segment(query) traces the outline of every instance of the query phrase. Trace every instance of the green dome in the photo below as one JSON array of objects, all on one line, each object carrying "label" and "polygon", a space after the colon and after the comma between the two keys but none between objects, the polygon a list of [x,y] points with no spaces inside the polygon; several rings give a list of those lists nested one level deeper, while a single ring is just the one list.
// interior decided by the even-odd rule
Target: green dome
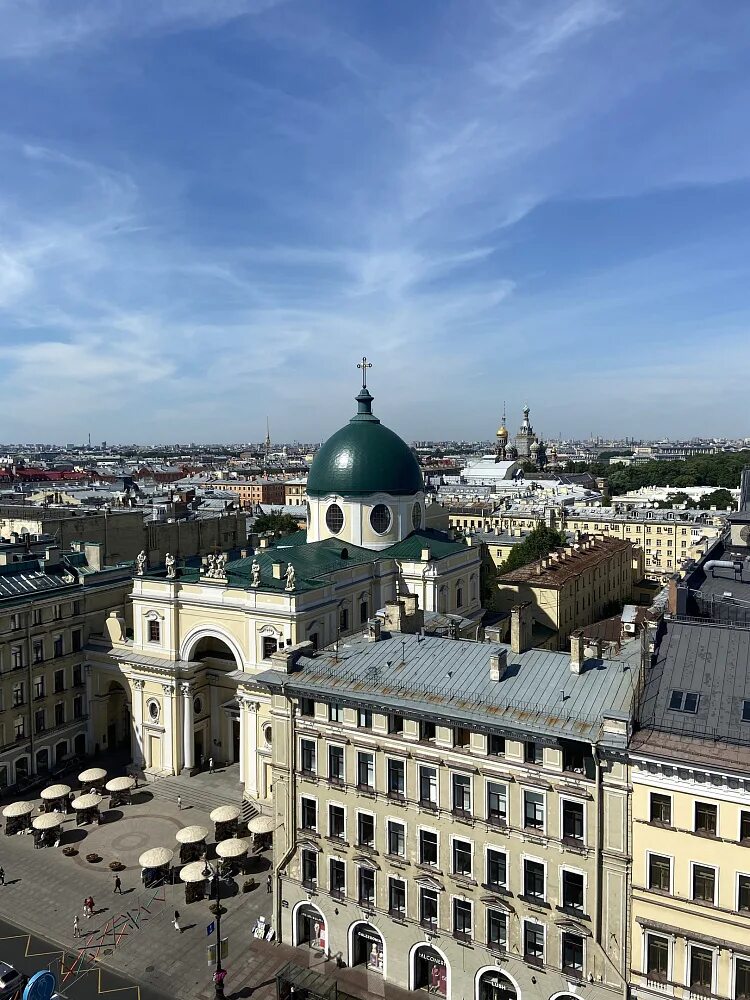
[{"label": "green dome", "polygon": [[371,412],[372,397],[367,389],[363,388],[357,397],[358,413],[342,428],[331,436],[317,453],[311,467],[307,483],[307,495],[318,497],[335,494],[351,497],[361,497],[381,492],[397,496],[416,494],[424,489],[423,479],[417,460],[407,444],[395,433],[383,425]]}]

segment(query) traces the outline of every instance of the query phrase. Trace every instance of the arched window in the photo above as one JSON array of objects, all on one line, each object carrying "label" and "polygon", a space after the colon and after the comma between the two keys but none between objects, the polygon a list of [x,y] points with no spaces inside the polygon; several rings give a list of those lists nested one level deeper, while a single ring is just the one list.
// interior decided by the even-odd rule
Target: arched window
[{"label": "arched window", "polygon": [[333,503],[327,508],[326,515],[326,524],[329,530],[334,534],[340,533],[344,525],[344,516],[341,508],[337,503]]},{"label": "arched window", "polygon": [[370,522],[374,531],[379,534],[383,534],[387,532],[391,525],[391,513],[388,507],[382,503],[374,505],[370,515]]},{"label": "arched window", "polygon": [[512,982],[500,970],[490,970],[483,973],[479,978],[477,1000],[516,1000],[517,992]]},{"label": "arched window", "polygon": [[414,529],[418,531],[421,527],[422,521],[422,508],[420,503],[416,502],[413,507],[412,512],[412,524]]},{"label": "arched window", "polygon": [[423,989],[434,995],[442,997],[447,997],[447,975],[448,971],[446,963],[442,956],[432,947],[425,945],[418,948],[414,956],[414,989]]},{"label": "arched window", "polygon": [[382,935],[371,924],[363,923],[355,926],[352,931],[352,948],[351,965],[365,965],[368,971],[383,973],[384,965],[384,945]]},{"label": "arched window", "polygon": [[325,918],[317,908],[308,904],[304,904],[298,909],[296,917],[297,925],[297,944],[321,950],[325,952],[327,944],[327,931]]}]

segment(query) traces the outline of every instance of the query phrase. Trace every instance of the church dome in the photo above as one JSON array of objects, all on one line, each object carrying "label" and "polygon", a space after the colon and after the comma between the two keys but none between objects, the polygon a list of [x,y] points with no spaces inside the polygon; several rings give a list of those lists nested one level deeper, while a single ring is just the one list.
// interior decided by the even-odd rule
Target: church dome
[{"label": "church dome", "polygon": [[539,450],[539,444],[536,440],[534,441],[533,441],[530,447],[530,451],[532,455],[535,455]]},{"label": "church dome", "polygon": [[395,496],[414,495],[424,490],[423,477],[417,460],[407,444],[372,413],[372,396],[364,385],[357,397],[358,411],[346,425],[332,435],[323,445],[314,458],[307,481],[307,494],[313,498],[335,494],[350,497],[362,497],[382,492]]},{"label": "church dome", "polygon": [[496,434],[497,438],[507,442],[508,436],[508,431],[504,424],[497,430]]}]

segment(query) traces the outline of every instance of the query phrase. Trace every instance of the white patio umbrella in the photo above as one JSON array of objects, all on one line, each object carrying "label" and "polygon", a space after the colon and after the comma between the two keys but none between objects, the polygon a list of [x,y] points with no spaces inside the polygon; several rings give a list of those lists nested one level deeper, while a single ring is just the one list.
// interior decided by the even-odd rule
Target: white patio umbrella
[{"label": "white patio umbrella", "polygon": [[72,804],[73,810],[80,811],[92,809],[98,806],[102,800],[102,796],[94,793],[86,793],[73,800]]},{"label": "white patio umbrella", "polygon": [[32,821],[32,827],[38,831],[49,830],[62,824],[62,816],[56,813],[45,813],[35,817]]},{"label": "white patio umbrella", "polygon": [[188,864],[183,867],[180,872],[180,876],[181,880],[187,883],[197,883],[205,880],[204,871],[205,865],[203,861],[197,861]]},{"label": "white patio umbrella", "polygon": [[242,856],[248,851],[250,846],[246,840],[238,838],[231,838],[216,844],[216,854],[222,858],[233,858]]},{"label": "white patio umbrella", "polygon": [[78,780],[83,784],[100,781],[106,777],[107,771],[102,768],[90,768],[78,774]]},{"label": "white patio umbrella", "polygon": [[71,790],[70,786],[63,784],[55,784],[42,790],[41,794],[41,798],[46,801],[50,801],[67,797]]},{"label": "white patio umbrella", "polygon": [[3,816],[6,818],[12,818],[21,817],[27,815],[33,811],[34,807],[33,803],[24,801],[17,801],[10,804],[3,809]]},{"label": "white patio umbrella", "polygon": [[275,823],[272,817],[259,815],[252,818],[248,824],[248,831],[254,834],[262,834],[271,833],[274,829]]},{"label": "white patio umbrella", "polygon": [[116,792],[125,791],[131,789],[135,786],[135,779],[129,776],[121,776],[109,780],[105,785],[105,789],[109,792]]},{"label": "white patio umbrella", "polygon": [[161,867],[170,863],[174,856],[174,852],[170,849],[162,847],[157,847],[148,850],[139,857],[139,865],[143,868],[156,868]]},{"label": "white patio umbrella", "polygon": [[241,810],[238,806],[224,805],[216,808],[210,813],[210,820],[215,823],[221,823],[233,821],[239,818]]},{"label": "white patio umbrella", "polygon": [[177,841],[181,844],[187,844],[198,843],[206,839],[208,835],[208,830],[198,825],[194,825],[183,828],[177,832],[176,837]]}]

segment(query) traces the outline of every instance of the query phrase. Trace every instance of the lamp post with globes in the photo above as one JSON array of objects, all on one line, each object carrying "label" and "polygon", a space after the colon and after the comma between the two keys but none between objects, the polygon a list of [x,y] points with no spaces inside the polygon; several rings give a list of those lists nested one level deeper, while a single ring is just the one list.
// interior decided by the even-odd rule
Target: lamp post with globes
[{"label": "lamp post with globes", "polygon": [[227,972],[221,966],[221,880],[218,861],[215,868],[204,858],[203,876],[209,881],[210,885],[216,887],[216,965],[213,980],[215,988],[215,997],[219,1000],[224,1000],[224,980]]}]

